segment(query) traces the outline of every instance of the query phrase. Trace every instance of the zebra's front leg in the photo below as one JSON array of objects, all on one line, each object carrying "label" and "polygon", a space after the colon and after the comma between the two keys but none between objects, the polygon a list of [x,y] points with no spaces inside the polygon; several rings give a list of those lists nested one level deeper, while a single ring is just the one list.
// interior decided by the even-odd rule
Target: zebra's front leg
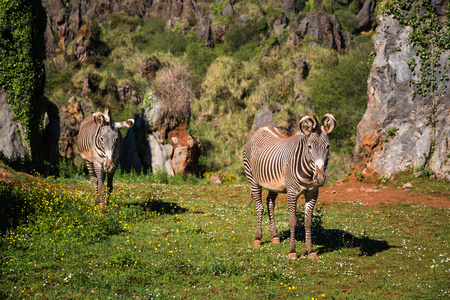
[{"label": "zebra's front leg", "polygon": [[298,195],[296,193],[292,192],[288,192],[287,195],[288,206],[289,214],[289,220],[290,238],[289,247],[290,251],[288,255],[289,258],[293,259],[297,259],[297,255],[295,247],[295,232],[297,224],[297,217],[296,212]]},{"label": "zebra's front leg", "polygon": [[308,258],[316,259],[318,258],[317,254],[313,251],[312,240],[311,230],[312,228],[312,222],[313,210],[316,202],[318,198],[318,188],[317,190],[312,192],[308,192],[305,196],[306,201],[305,204],[305,244],[308,255]]},{"label": "zebra's front leg", "polygon": [[95,200],[95,201],[97,204],[101,202],[100,201],[98,193],[98,185],[97,176],[94,168],[94,164],[91,162],[87,160],[86,159],[86,164],[90,175],[91,177],[91,181],[94,186]]},{"label": "zebra's front leg", "polygon": [[94,167],[98,185],[98,195],[95,195],[97,200],[97,196],[100,198],[100,201],[96,203],[98,203],[100,208],[104,209],[106,205],[105,192],[105,187],[104,183],[105,177],[105,173],[101,164],[94,163]]},{"label": "zebra's front leg", "polygon": [[113,178],[116,170],[113,170],[113,171],[107,174],[107,184],[106,197],[109,198],[109,195],[112,193],[113,189]]},{"label": "zebra's front leg", "polygon": [[274,244],[280,244],[280,239],[277,233],[277,230],[275,225],[274,212],[275,201],[278,194],[279,193],[272,192],[270,190],[267,199],[267,205],[269,216],[270,227],[270,231],[272,238],[271,242]]},{"label": "zebra's front leg", "polygon": [[255,201],[257,217],[257,226],[254,243],[252,244],[255,246],[261,246],[262,232],[261,226],[262,224],[263,207],[262,200],[262,190],[261,186],[255,184],[253,185],[252,183],[251,189],[251,193],[253,201]]}]

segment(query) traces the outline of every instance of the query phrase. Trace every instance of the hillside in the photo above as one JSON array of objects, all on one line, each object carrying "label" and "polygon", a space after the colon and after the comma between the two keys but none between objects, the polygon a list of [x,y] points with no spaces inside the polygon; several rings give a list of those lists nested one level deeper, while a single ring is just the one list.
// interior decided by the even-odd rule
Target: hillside
[{"label": "hillside", "polygon": [[[188,118],[173,114],[172,119],[179,120],[186,125],[188,133],[199,139],[201,151],[199,161],[200,173],[219,170],[237,174],[242,173],[241,149],[252,129],[255,117],[260,110],[269,111],[269,119],[262,122],[270,122],[289,131],[295,130],[296,123],[302,115],[315,112],[319,115],[332,112],[338,121],[338,128],[333,136],[332,151],[349,157],[354,145],[356,126],[366,108],[366,82],[369,72],[368,58],[372,47],[369,35],[359,35],[361,31],[372,31],[376,23],[363,23],[360,12],[366,10],[373,15],[374,7],[362,9],[364,4],[360,1],[326,3],[294,1],[227,1],[211,3],[205,1],[153,2],[149,4],[133,5],[127,2],[103,1],[61,1],[42,1],[50,21],[46,33],[46,68],[47,78],[45,95],[60,108],[76,105],[81,116],[101,108],[108,103],[112,106],[115,120],[144,115],[145,110],[152,109],[152,95],[162,99],[167,81],[159,80],[164,69],[181,68],[187,102],[190,113]],[[63,158],[74,159],[73,135],[65,129],[71,124],[60,119],[61,129],[59,152]],[[159,130],[162,144],[173,127]],[[174,101],[166,105],[181,106],[178,96],[171,96]],[[145,166],[143,154],[139,153],[140,165]],[[71,118],[67,113],[60,114],[61,119]]]}]

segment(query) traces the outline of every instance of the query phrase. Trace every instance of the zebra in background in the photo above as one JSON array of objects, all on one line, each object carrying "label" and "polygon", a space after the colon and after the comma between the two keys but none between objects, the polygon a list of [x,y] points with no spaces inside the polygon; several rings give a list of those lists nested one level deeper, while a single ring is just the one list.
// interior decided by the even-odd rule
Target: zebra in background
[{"label": "zebra in background", "polygon": [[256,235],[254,245],[259,247],[262,238],[261,223],[263,211],[262,196],[262,187],[268,190],[267,205],[269,214],[270,230],[273,244],[281,244],[275,225],[274,214],[275,199],[279,193],[287,193],[289,216],[290,239],[288,256],[293,259],[297,258],[295,247],[295,230],[297,222],[296,210],[297,200],[301,194],[305,195],[305,244],[309,258],[317,258],[317,254],[313,250],[311,238],[312,216],[313,209],[318,197],[320,186],[324,185],[326,179],[325,172],[328,160],[329,139],[328,135],[336,128],[336,119],[330,114],[326,114],[323,118],[321,127],[318,118],[315,114],[301,118],[299,125],[299,132],[289,137],[276,128],[270,126],[259,129],[250,137],[244,147],[243,156],[246,177],[251,185],[252,200],[256,202],[257,222]]},{"label": "zebra in background", "polygon": [[91,176],[91,180],[94,186],[96,203],[98,203],[100,208],[104,209],[106,204],[104,180],[107,174],[107,187],[106,196],[113,191],[113,178],[115,173],[122,148],[122,136],[119,129],[127,127],[128,129],[134,125],[134,119],[129,119],[122,122],[115,122],[112,120],[110,107],[107,105],[103,113],[97,112],[89,116],[81,122],[77,142],[77,146],[81,156],[86,161],[87,167]]}]

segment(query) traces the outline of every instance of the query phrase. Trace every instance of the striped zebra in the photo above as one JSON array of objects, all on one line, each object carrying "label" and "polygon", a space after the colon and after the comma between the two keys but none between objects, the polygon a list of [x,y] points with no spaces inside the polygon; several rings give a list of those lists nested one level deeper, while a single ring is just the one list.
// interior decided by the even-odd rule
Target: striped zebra
[{"label": "striped zebra", "polygon": [[275,199],[279,193],[287,193],[289,216],[290,242],[289,244],[290,252],[288,256],[293,259],[297,258],[295,247],[295,230],[297,222],[296,210],[297,200],[301,194],[305,195],[305,244],[309,258],[317,258],[317,254],[313,250],[311,238],[312,216],[313,209],[318,197],[319,189],[326,181],[325,170],[327,166],[329,142],[328,135],[335,129],[336,123],[335,118],[330,114],[326,114],[323,118],[321,127],[318,118],[315,114],[311,116],[306,116],[301,119],[297,133],[289,137],[276,128],[270,126],[259,129],[250,137],[244,147],[243,156],[246,177],[251,185],[252,200],[256,202],[257,222],[256,235],[254,245],[260,246],[262,237],[261,224],[263,211],[262,196],[262,188],[268,189],[267,206],[269,214],[270,230],[273,244],[281,244],[275,225],[274,214]]},{"label": "striped zebra", "polygon": [[[106,198],[113,188],[113,179],[122,148],[122,137],[119,129],[127,127],[129,128],[134,125],[134,119],[129,119],[122,122],[115,122],[112,120],[110,107],[107,105],[103,113],[97,112],[89,116],[81,122],[77,142],[77,146],[81,156],[86,161],[87,167],[91,176],[91,180],[94,186],[96,203],[98,203],[102,210],[106,205]],[[107,174],[107,191],[105,191],[104,181]]]}]

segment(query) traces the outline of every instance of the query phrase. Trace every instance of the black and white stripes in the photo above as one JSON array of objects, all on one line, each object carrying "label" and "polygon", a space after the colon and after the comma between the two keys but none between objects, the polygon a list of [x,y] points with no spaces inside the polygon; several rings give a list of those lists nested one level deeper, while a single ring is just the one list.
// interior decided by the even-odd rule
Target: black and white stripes
[{"label": "black and white stripes", "polygon": [[329,114],[325,115],[322,120],[323,126],[320,126],[317,115],[303,117],[299,124],[299,132],[290,137],[283,134],[277,129],[272,127],[264,127],[255,132],[249,139],[244,147],[243,156],[246,177],[251,185],[252,200],[256,202],[257,220],[257,227],[254,245],[260,245],[262,236],[261,224],[263,209],[260,189],[265,188],[269,190],[267,202],[272,239],[272,243],[279,243],[279,238],[275,227],[273,210],[275,205],[275,200],[278,193],[287,193],[288,198],[290,237],[290,250],[289,257],[297,258],[295,247],[296,206],[298,197],[304,193],[306,199],[305,210],[305,216],[306,246],[309,257],[317,257],[312,248],[311,235],[311,219],[314,206],[318,196],[318,188],[324,184],[326,179],[325,174],[328,158],[328,149],[329,143],[328,134],[334,130],[336,122],[333,116]]},{"label": "black and white stripes", "polygon": [[104,181],[106,177],[108,178],[106,194],[112,193],[113,179],[122,147],[122,137],[119,129],[125,127],[132,127],[135,120],[129,119],[123,122],[114,122],[111,117],[111,112],[109,106],[106,106],[104,113],[98,112],[91,115],[81,122],[77,142],[77,146],[81,156],[85,159],[94,187],[96,197],[96,201],[102,209],[106,204]]}]

